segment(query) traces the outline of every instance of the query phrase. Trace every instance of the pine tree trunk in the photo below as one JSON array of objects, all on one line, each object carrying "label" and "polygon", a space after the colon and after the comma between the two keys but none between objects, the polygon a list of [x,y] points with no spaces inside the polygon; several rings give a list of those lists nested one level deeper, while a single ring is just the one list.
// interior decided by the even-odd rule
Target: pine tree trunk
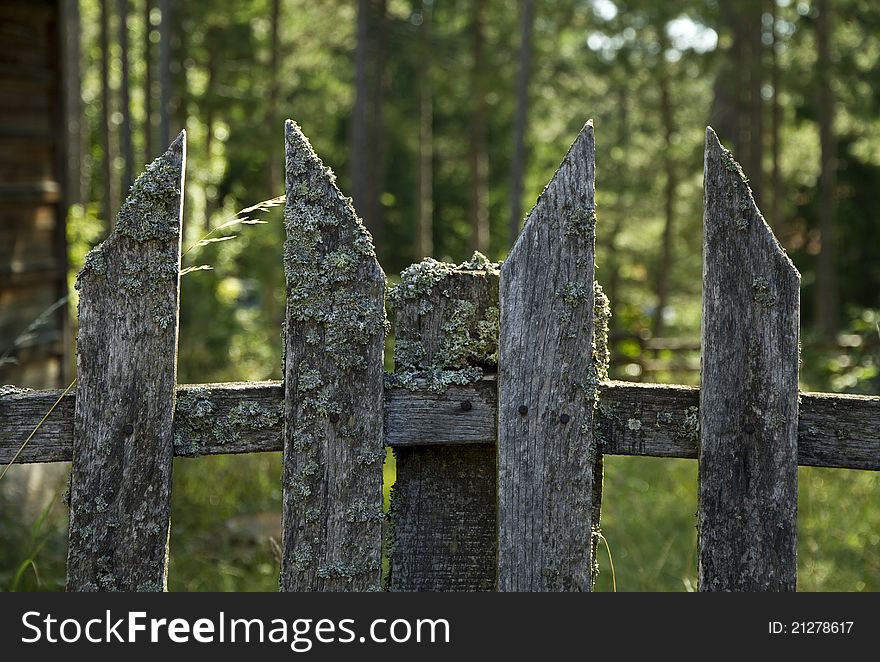
[{"label": "pine tree trunk", "polygon": [[154,32],[151,20],[151,11],[154,6],[154,0],[144,0],[144,14],[143,18],[145,27],[144,34],[144,65],[145,69],[144,80],[144,127],[145,149],[146,153],[143,162],[150,163],[156,155],[154,150],[153,103],[153,79],[154,71],[153,50],[151,38]]},{"label": "pine tree trunk", "polygon": [[117,206],[115,198],[115,187],[113,183],[112,171],[111,120],[110,96],[109,34],[110,30],[109,21],[109,0],[101,0],[100,9],[100,38],[101,61],[101,116],[100,131],[102,146],[102,215],[108,234],[114,223],[114,216]]},{"label": "pine tree trunk", "polygon": [[771,83],[773,90],[771,113],[771,150],[772,154],[771,179],[772,199],[770,215],[770,223],[772,227],[778,228],[781,222],[780,213],[780,201],[783,194],[782,189],[780,165],[780,153],[781,147],[780,138],[781,116],[780,91],[780,70],[777,53],[777,44],[778,36],[776,28],[777,16],[777,9],[776,0],[768,0],[772,19],[771,62]]},{"label": "pine tree trunk", "polygon": [[821,151],[821,166],[818,187],[818,212],[821,246],[818,258],[816,298],[816,328],[826,340],[832,340],[838,329],[838,297],[836,279],[834,203],[836,178],[835,165],[836,139],[834,129],[834,96],[832,88],[831,35],[832,31],[831,0],[817,0],[818,16],[816,23],[817,67],[819,81],[818,98],[818,116]]},{"label": "pine tree trunk", "polygon": [[128,0],[117,0],[118,29],[121,63],[121,81],[119,99],[121,108],[120,147],[122,162],[122,171],[121,188],[122,194],[126,195],[133,181],[133,158],[130,89],[128,23]]},{"label": "pine tree trunk", "polygon": [[419,167],[417,216],[418,214],[416,259],[433,255],[433,188],[432,184],[433,172],[433,103],[430,26],[431,18],[430,4],[422,0],[421,5],[422,22],[418,30],[419,66],[419,132],[418,155]]},{"label": "pine tree trunk", "polygon": [[279,28],[281,17],[280,0],[272,0],[271,9],[270,58],[269,66],[270,70],[269,104],[267,110],[267,124],[269,131],[268,156],[269,162],[267,170],[268,178],[268,197],[274,197],[283,185],[281,168],[283,156],[278,146],[281,142],[276,138],[281,129],[280,119],[278,114],[279,94],[279,72],[280,52]]},{"label": "pine tree trunk", "polygon": [[159,142],[160,150],[164,150],[170,142],[171,82],[171,46],[170,42],[171,34],[171,0],[158,0],[161,14],[161,21],[159,25],[160,40],[159,45],[159,76],[160,98]]},{"label": "pine tree trunk", "polygon": [[660,96],[660,115],[663,126],[664,142],[664,166],[666,177],[664,197],[664,226],[656,276],[656,306],[652,322],[652,333],[654,337],[661,336],[664,330],[664,312],[668,303],[669,275],[673,262],[673,242],[675,207],[675,201],[677,193],[677,180],[675,160],[672,155],[673,145],[673,137],[675,130],[671,96],[669,72],[664,62],[661,62],[659,74]]},{"label": "pine tree trunk", "polygon": [[523,213],[522,207],[523,183],[525,168],[525,136],[527,124],[528,90],[532,44],[534,5],[533,0],[519,0],[520,22],[519,28],[520,34],[519,57],[515,98],[516,104],[514,122],[513,150],[511,166],[510,213],[509,229],[510,243],[511,247],[519,234]]},{"label": "pine tree trunk", "polygon": [[472,230],[471,245],[473,250],[487,253],[489,246],[488,173],[488,162],[486,128],[485,90],[483,79],[483,57],[484,39],[481,6],[480,2],[473,2],[470,22],[472,66],[470,80],[469,147],[470,181],[471,190],[470,203],[470,217]]},{"label": "pine tree trunk", "polygon": [[64,60],[64,107],[66,138],[66,151],[65,155],[66,175],[64,201],[65,207],[85,200],[83,171],[82,166],[84,150],[84,134],[82,129],[83,115],[81,96],[81,70],[80,63],[81,51],[79,2],[74,2],[61,2],[62,16]]},{"label": "pine tree trunk", "polygon": [[[356,42],[354,56],[354,77],[355,97],[352,118],[351,141],[351,192],[355,208],[362,217],[367,205],[369,174],[369,145],[368,110],[370,89],[368,75],[368,56],[370,0],[357,0]],[[365,224],[373,232],[369,219],[364,217]]]}]

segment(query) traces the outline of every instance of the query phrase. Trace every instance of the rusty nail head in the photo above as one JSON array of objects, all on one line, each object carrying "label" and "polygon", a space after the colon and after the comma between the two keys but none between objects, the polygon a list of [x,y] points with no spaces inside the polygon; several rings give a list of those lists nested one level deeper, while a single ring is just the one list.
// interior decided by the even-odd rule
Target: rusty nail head
[{"label": "rusty nail head", "polygon": [[523,404],[524,405],[520,405],[518,409],[518,413],[523,416],[525,416],[528,412],[528,408],[527,406]]}]

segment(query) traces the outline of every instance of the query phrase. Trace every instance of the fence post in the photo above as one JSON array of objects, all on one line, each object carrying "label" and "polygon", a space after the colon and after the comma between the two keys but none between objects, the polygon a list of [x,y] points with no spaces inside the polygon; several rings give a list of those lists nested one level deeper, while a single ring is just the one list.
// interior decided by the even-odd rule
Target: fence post
[{"label": "fence post", "polygon": [[[391,591],[488,591],[495,587],[497,538],[496,529],[497,488],[495,449],[488,438],[484,443],[401,446],[395,448],[397,475],[392,494],[391,521]],[[498,330],[498,267],[477,253],[472,261],[456,267],[428,258],[404,271],[401,283],[388,295],[395,309],[395,373],[389,377],[390,386],[405,388],[420,379],[420,386],[449,396],[457,384],[471,382],[496,371]],[[458,420],[469,418],[482,403],[461,399],[447,399],[433,404],[448,412],[449,422],[444,429],[445,436]]]},{"label": "fence post", "polygon": [[594,191],[595,149],[592,122],[586,123],[553,178],[537,202],[501,270],[498,453],[499,475],[499,589],[505,591],[591,591],[601,492],[601,459],[593,433],[593,414],[606,351],[601,341],[590,355],[596,321],[594,271],[595,214]]},{"label": "fence post", "polygon": [[383,431],[383,360],[385,324],[384,296],[385,276],[376,259],[372,241],[349,201],[337,190],[332,173],[324,166],[297,125],[289,119],[285,126],[287,200],[285,210],[286,239],[284,253],[287,299],[284,371],[285,388],[283,498],[283,555],[279,588],[286,591],[351,591],[379,589],[381,572]]},{"label": "fence post", "polygon": [[180,251],[186,135],[182,132],[164,155],[154,161],[136,181],[109,237],[89,254],[76,282],[80,293],[77,355],[78,381],[76,393],[67,580],[68,591],[161,591],[166,589],[172,459],[172,439],[177,349]]},{"label": "fence post", "polygon": [[702,363],[700,401],[699,502],[699,584],[702,591],[796,590],[796,563],[799,288],[800,276],[757,209],[741,168],[708,127],[705,146],[702,335]]}]

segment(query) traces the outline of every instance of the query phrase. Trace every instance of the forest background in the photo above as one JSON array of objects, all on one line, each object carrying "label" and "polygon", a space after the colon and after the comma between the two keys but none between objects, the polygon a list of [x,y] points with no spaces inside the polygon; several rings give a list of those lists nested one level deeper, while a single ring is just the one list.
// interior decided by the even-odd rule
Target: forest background
[{"label": "forest background", "polygon": [[[297,120],[370,229],[389,279],[425,255],[461,263],[475,250],[502,260],[531,206],[586,119],[594,118],[597,144],[597,278],[612,301],[613,378],[698,384],[701,276],[703,136],[709,123],[743,165],[761,210],[802,275],[802,389],[878,394],[880,384],[880,5],[870,0],[518,0],[201,0],[80,0],[65,23],[68,62],[79,103],[70,131],[69,172],[74,193],[67,224],[72,282],[86,252],[105,237],[133,178],[185,127],[188,135],[184,246],[195,243],[246,207],[283,194],[283,119]],[[281,208],[259,215],[268,224],[233,228],[236,238],[188,252],[184,266],[211,265],[182,278],[179,378],[180,383],[280,379],[283,300]],[[170,579],[171,590],[273,590],[277,584],[281,462],[277,454],[175,460]],[[696,583],[696,464],[685,460],[607,458],[602,521],[620,590],[694,590]],[[880,590],[880,478],[877,473],[801,468],[799,490],[799,585],[801,590]],[[63,586],[66,522],[62,486],[37,522],[16,522],[0,513],[0,588],[52,590]],[[610,563],[603,557],[597,589],[612,589]],[[386,464],[387,490],[395,471],[391,455]]]}]

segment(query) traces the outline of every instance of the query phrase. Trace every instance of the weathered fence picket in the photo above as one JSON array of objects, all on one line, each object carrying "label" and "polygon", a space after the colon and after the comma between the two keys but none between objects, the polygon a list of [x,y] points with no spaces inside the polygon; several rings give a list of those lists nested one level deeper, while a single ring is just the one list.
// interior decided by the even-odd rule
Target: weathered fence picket
[{"label": "weathered fence picket", "polygon": [[537,202],[501,270],[501,297],[498,412],[499,518],[498,588],[503,591],[589,591],[593,585],[594,537],[598,530],[601,495],[601,458],[593,434],[593,416],[600,373],[591,352],[594,331],[595,151],[592,122],[587,123]]},{"label": "weathered fence picket", "polygon": [[133,186],[109,237],[89,254],[76,282],[80,293],[77,362],[78,379],[73,439],[67,589],[77,591],[164,591],[166,584],[172,461],[172,429],[174,409],[177,348],[179,279],[185,137],[182,132],[164,155],[153,162]]},{"label": "weathered fence picket", "polygon": [[757,209],[743,171],[709,127],[705,145],[702,340],[702,361],[700,403],[699,501],[699,585],[701,590],[796,590],[797,455],[799,328],[799,274]]},{"label": "weathered fence picket", "polygon": [[[79,383],[76,392],[61,398],[49,419],[39,423],[61,393],[0,387],[0,463],[73,460],[68,585],[70,590],[161,590],[165,587],[172,457],[283,450],[283,533],[280,584],[281,590],[368,590],[380,588],[383,540],[382,477],[385,446],[394,448],[398,467],[388,525],[389,590],[591,590],[601,498],[603,454],[690,458],[699,460],[698,556],[701,590],[794,590],[798,465],[880,470],[880,397],[797,392],[799,277],[760,215],[740,168],[710,129],[706,132],[702,388],[606,381],[608,303],[594,279],[595,155],[592,124],[585,126],[531,213],[522,234],[502,268],[480,256],[458,267],[428,259],[409,268],[389,298],[396,312],[395,373],[383,375],[385,280],[366,230],[295,123],[285,125],[287,180],[285,267],[287,299],[283,381],[175,386],[184,134],[138,179],[110,237],[90,254],[80,277]],[[28,446],[18,446],[37,427]]]},{"label": "weathered fence picket", "polygon": [[285,386],[283,500],[283,553],[280,585],[283,590],[379,590],[381,581],[383,424],[383,353],[386,321],[384,303],[385,276],[376,259],[372,241],[349,201],[338,191],[333,176],[312,149],[299,127],[289,119],[285,126],[287,200],[284,215],[287,234],[284,251],[287,298],[284,371]]},{"label": "weathered fence picket", "polygon": [[[409,387],[442,392],[431,404],[446,422],[423,430],[424,444],[397,446],[395,451],[397,474],[392,496],[391,520],[390,589],[397,591],[463,591],[492,590],[495,585],[496,538],[496,460],[491,438],[456,437],[458,419],[473,420],[473,406],[485,406],[479,399],[466,397],[457,400],[446,397],[453,384],[467,384],[496,371],[498,343],[498,267],[477,253],[472,260],[457,267],[427,259],[402,273],[402,282],[392,290],[389,297],[395,309],[395,372],[389,376],[389,385],[409,394]],[[385,409],[389,430],[401,419],[413,417],[405,408]],[[461,445],[461,441],[484,442]]]}]

